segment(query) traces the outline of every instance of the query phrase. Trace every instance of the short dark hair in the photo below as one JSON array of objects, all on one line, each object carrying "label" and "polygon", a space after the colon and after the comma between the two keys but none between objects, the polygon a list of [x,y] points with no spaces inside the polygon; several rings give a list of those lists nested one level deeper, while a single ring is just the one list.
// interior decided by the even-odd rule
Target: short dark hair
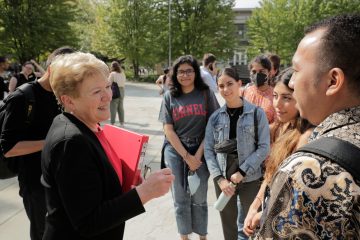
[{"label": "short dark hair", "polygon": [[350,89],[354,89],[358,93],[360,93],[360,25],[360,14],[351,15],[347,14],[328,18],[314,24],[310,26],[305,30],[305,34],[308,34],[320,29],[325,30],[321,40],[321,44],[318,52],[317,59],[321,73],[324,73],[335,67],[342,69],[348,81]]},{"label": "short dark hair", "polygon": [[281,60],[279,56],[275,54],[269,54],[268,57],[271,62],[274,69],[277,70],[276,76],[279,73],[280,65]]},{"label": "short dark hair", "polygon": [[249,65],[249,70],[251,71],[253,63],[257,63],[261,65],[263,67],[269,71],[271,70],[271,63],[268,57],[264,55],[259,55],[252,59]]},{"label": "short dark hair", "polygon": [[216,61],[216,57],[212,54],[211,53],[207,53],[205,54],[204,54],[203,58],[203,62],[204,66],[207,66],[212,63]]},{"label": "short dark hair", "polygon": [[52,61],[57,57],[55,56],[66,54],[74,53],[76,51],[71,47],[67,46],[63,46],[63,47],[58,48],[53,51],[48,57],[46,63],[46,68],[51,65]]},{"label": "short dark hair", "polygon": [[208,85],[205,84],[201,76],[200,72],[200,68],[198,63],[197,60],[190,55],[185,55],[180,57],[174,62],[173,69],[172,80],[173,84],[170,88],[170,92],[172,96],[177,97],[181,96],[183,94],[181,86],[177,78],[177,72],[180,65],[184,64],[188,64],[193,67],[195,75],[195,77],[194,84],[196,89],[200,90],[204,90],[209,89]]},{"label": "short dark hair", "polygon": [[7,61],[7,57],[3,56],[0,56],[0,63],[5,63]]},{"label": "short dark hair", "polygon": [[232,78],[236,81],[240,81],[239,75],[238,74],[236,70],[237,69],[235,69],[231,67],[227,67],[222,70],[221,71],[219,75],[219,78],[224,75],[228,76]]}]

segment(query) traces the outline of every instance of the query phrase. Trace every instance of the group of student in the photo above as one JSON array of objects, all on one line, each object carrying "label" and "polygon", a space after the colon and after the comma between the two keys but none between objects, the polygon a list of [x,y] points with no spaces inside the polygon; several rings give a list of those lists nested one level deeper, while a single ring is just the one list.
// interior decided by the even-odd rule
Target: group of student
[{"label": "group of student", "polygon": [[[338,50],[326,60],[322,57],[330,46],[335,47],[333,42],[344,40],[338,32],[334,41],[332,34],[342,28],[341,33],[359,40],[359,33],[349,33],[360,26],[360,16],[341,16],[325,20],[310,27],[293,58],[293,67],[285,69],[274,78],[270,78],[273,67],[269,58],[263,55],[255,57],[249,65],[251,84],[244,87],[234,68],[223,68],[217,76],[217,90],[225,101],[223,106],[219,107],[211,85],[205,84],[197,61],[190,55],[182,56],[175,61],[172,68],[171,79],[172,85],[164,95],[159,119],[163,122],[166,141],[164,152],[165,165],[170,168],[175,176],[172,188],[176,220],[180,239],[187,240],[192,233],[198,234],[201,240],[207,239],[208,206],[207,201],[207,182],[210,174],[213,179],[217,198],[222,192],[231,198],[220,214],[225,240],[246,239],[251,235],[256,239],[277,238],[275,239],[358,239],[360,235],[359,222],[359,187],[355,180],[359,176],[351,176],[347,169],[334,169],[339,167],[337,163],[329,160],[325,161],[319,156],[296,153],[292,163],[288,158],[297,150],[308,143],[309,139],[321,138],[325,130],[336,136],[341,132],[330,132],[337,128],[348,129],[347,124],[353,125],[352,136],[346,140],[360,147],[357,137],[353,131],[359,128],[359,98],[359,76],[357,69],[352,76],[343,63],[338,62],[334,58],[350,59]],[[344,215],[325,207],[340,206],[342,197],[347,198],[348,202]],[[348,122],[336,123],[331,118],[332,113],[354,118]],[[345,93],[353,97],[333,107],[323,100],[333,101],[336,97],[345,98]],[[331,174],[325,165],[329,163],[337,178],[326,183],[326,177]],[[346,45],[340,49],[346,52],[352,51],[350,47],[358,43],[346,41]],[[194,174],[199,180],[193,192],[192,187]],[[327,107],[327,112],[316,106],[321,102]],[[345,180],[351,185],[351,192],[344,184]],[[313,96],[318,96],[323,99],[318,102]],[[322,67],[321,71],[314,71],[318,67]],[[340,196],[334,191],[341,191]]]},{"label": "group of student", "polygon": [[[249,235],[256,239],[360,239],[360,183],[358,174],[327,155],[310,152],[295,152],[307,142],[315,142],[329,137],[343,140],[359,151],[360,145],[360,71],[357,67],[360,63],[360,15],[342,15],[323,20],[308,28],[294,55],[292,68],[283,71],[269,85],[269,60],[261,56],[250,63],[252,86],[241,89],[241,81],[233,68],[225,68],[220,71],[217,81],[217,90],[226,103],[220,107],[214,93],[204,82],[197,61],[190,55],[178,57],[166,79],[171,77],[171,85],[164,95],[159,119],[163,122],[166,139],[164,146],[164,161],[167,168],[155,172],[128,192],[124,193],[122,167],[114,163],[120,161],[110,146],[99,123],[109,119],[112,96],[110,72],[106,64],[89,53],[77,52],[67,47],[57,49],[49,57],[44,75],[29,85],[35,96],[34,122],[27,123],[27,102],[24,93],[16,90],[7,98],[6,113],[0,137],[0,145],[5,157],[23,156],[18,175],[20,191],[30,223],[31,240],[84,239],[122,239],[126,220],[145,212],[143,204],[172,190],[178,231],[182,240],[189,239],[190,233],[197,233],[202,240],[207,239],[208,207],[207,201],[208,179],[211,174],[217,197],[222,192],[231,199],[220,214],[225,240],[246,239]],[[272,112],[252,103],[251,92],[272,90]]]},{"label": "group of student", "polygon": [[[274,89],[270,88],[270,83],[266,83],[271,92],[271,107],[277,114],[277,119],[269,126],[269,121],[263,109],[248,101],[246,97],[242,97],[241,81],[233,68],[228,67],[221,70],[217,80],[217,87],[220,94],[225,99],[225,104],[220,109],[213,91],[203,82],[197,61],[190,55],[181,57],[173,64],[172,85],[169,92],[165,93],[160,118],[163,123],[167,142],[164,153],[165,162],[167,166],[171,168],[175,178],[173,186],[173,194],[177,224],[181,239],[188,239],[188,235],[193,232],[199,234],[200,239],[206,239],[207,231],[207,193],[209,172],[213,178],[217,198],[222,192],[232,197],[224,210],[220,212],[225,240],[236,239],[247,239],[245,233],[250,235],[257,224],[253,224],[255,214],[263,201],[265,189],[267,185],[265,180],[259,193],[261,183],[263,163],[269,154],[270,145],[286,132],[293,132],[298,131],[298,125],[302,121],[295,106],[295,101],[288,83],[292,75],[292,69],[285,69],[277,78]],[[268,78],[271,65],[270,60],[263,56],[258,56],[249,65],[252,76],[266,71],[265,79],[269,82]],[[187,179],[189,172],[195,172],[200,180],[200,184],[195,194],[191,194],[187,185]],[[246,232],[243,231],[245,217],[252,203],[252,211],[247,220]],[[279,164],[279,159],[269,159],[267,165],[275,166]],[[280,151],[276,148],[285,149],[281,144],[272,147],[272,151]],[[256,76],[252,83],[255,88],[263,86],[257,83]],[[288,148],[287,156],[296,149],[294,145]],[[267,173],[267,181],[271,179],[273,173]],[[200,110],[198,113],[194,110],[194,106]],[[294,142],[293,136],[288,134]],[[238,186],[233,187],[230,182]]]},{"label": "group of student", "polygon": [[5,92],[8,93],[14,92],[17,87],[20,86],[25,83],[34,81],[42,76],[45,72],[41,65],[40,65],[34,60],[27,61],[21,65],[21,70],[20,72],[16,72],[9,77],[8,84],[5,84],[5,80],[3,76],[5,73],[9,68],[9,60],[4,56],[0,56],[0,100],[3,100],[5,95],[4,94]]}]

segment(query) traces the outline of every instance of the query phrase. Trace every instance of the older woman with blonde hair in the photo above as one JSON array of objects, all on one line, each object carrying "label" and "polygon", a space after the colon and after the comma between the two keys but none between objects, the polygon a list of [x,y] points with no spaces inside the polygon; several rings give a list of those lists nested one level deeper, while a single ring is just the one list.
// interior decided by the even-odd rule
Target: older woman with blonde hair
[{"label": "older woman with blonde hair", "polygon": [[109,71],[106,64],[91,54],[78,52],[59,57],[50,66],[51,70],[50,83],[59,102],[64,107],[64,112],[55,118],[46,138],[42,156],[42,182],[45,187],[47,202],[46,228],[43,239],[47,240],[68,239],[66,240],[97,239],[118,240],[123,238],[125,221],[145,211],[143,204],[154,198],[161,196],[167,192],[174,178],[170,169],[164,169],[153,174],[141,184],[128,192],[123,192],[122,186],[124,182],[121,165],[117,156],[107,141],[99,123],[108,119],[110,115],[110,103],[112,96],[111,85],[108,79]]}]

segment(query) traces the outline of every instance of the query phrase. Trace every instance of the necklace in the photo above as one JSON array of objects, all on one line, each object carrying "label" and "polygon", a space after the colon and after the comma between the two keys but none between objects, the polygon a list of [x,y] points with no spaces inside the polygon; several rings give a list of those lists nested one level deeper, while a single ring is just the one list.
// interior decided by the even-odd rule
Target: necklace
[{"label": "necklace", "polygon": [[234,109],[232,112],[231,112],[229,108],[227,108],[227,111],[230,116],[233,117],[239,109],[239,108]]}]

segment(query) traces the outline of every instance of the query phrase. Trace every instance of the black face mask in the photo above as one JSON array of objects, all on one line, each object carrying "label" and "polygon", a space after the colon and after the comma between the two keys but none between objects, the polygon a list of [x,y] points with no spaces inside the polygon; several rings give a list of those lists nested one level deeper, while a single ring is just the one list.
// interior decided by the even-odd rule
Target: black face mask
[{"label": "black face mask", "polygon": [[258,73],[251,75],[251,77],[250,77],[252,82],[258,87],[263,86],[267,80],[267,75],[263,73]]}]

